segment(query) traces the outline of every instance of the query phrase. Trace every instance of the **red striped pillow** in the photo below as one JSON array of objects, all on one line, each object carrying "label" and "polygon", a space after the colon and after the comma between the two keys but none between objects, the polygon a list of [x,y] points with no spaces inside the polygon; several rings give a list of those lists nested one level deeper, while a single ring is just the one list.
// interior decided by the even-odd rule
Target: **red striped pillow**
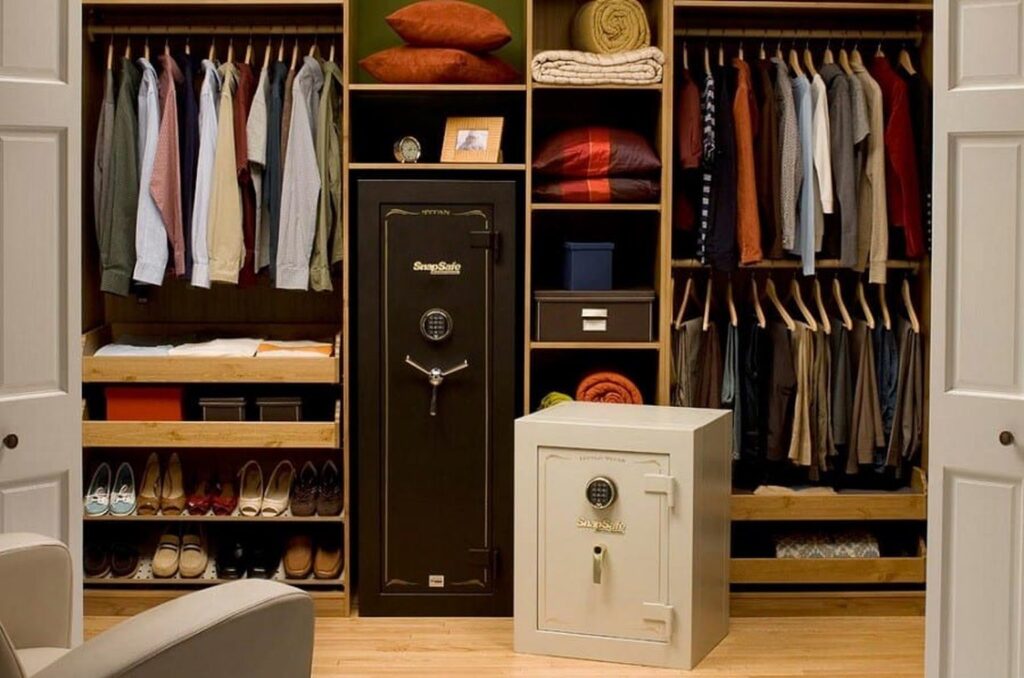
[{"label": "red striped pillow", "polygon": [[565,177],[590,177],[636,175],[648,174],[660,170],[661,163],[648,141],[641,135],[633,131],[606,127],[592,126],[567,130],[552,137],[542,146],[536,155],[532,168],[539,173]]},{"label": "red striped pillow", "polygon": [[660,196],[660,183],[656,180],[647,178],[607,177],[595,178],[569,178],[541,184],[534,186],[534,196],[537,201],[558,202],[603,203],[634,202],[656,202]]}]

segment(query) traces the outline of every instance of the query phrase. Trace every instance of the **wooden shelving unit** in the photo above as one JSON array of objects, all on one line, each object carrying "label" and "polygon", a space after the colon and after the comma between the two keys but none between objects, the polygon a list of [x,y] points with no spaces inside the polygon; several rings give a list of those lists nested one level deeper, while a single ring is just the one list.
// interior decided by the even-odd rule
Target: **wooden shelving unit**
[{"label": "wooden shelving unit", "polygon": [[535,350],[659,350],[661,345],[657,342],[602,342],[598,341],[590,342],[543,342],[535,341],[530,343],[530,349]]},{"label": "wooden shelving unit", "polygon": [[[87,585],[84,592],[85,606],[87,614],[99,616],[134,616],[146,610],[195,591],[195,587],[165,587],[135,586],[123,587]],[[314,589],[306,592],[313,598],[315,612],[318,617],[348,617],[351,599],[345,590],[320,590]]]},{"label": "wooden shelving unit", "polygon": [[922,584],[925,580],[925,557],[893,557],[892,558],[802,559],[755,558],[734,558],[731,562],[731,580],[733,584],[897,584]]},{"label": "wooden shelving unit", "polygon": [[346,519],[344,514],[333,516],[321,516],[317,515],[304,517],[294,516],[289,514],[277,517],[245,516],[237,514],[224,516],[210,514],[206,515],[170,515],[158,514],[156,515],[140,515],[118,516],[109,515],[99,516],[84,516],[83,521],[88,522],[115,523],[125,522],[162,523],[308,523],[320,524],[344,523]]},{"label": "wooden shelving unit", "polygon": [[389,163],[365,162],[354,162],[349,165],[350,170],[419,171],[467,171],[478,172],[524,171],[527,166],[522,163],[497,163],[491,164],[475,163],[403,163],[393,162]]}]

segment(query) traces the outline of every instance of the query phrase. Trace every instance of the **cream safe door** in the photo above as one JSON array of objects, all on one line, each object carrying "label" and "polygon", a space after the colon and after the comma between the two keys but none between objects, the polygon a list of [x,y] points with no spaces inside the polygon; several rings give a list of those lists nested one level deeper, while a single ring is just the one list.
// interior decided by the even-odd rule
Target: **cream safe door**
[{"label": "cream safe door", "polygon": [[538,539],[538,628],[547,631],[559,631],[638,640],[664,641],[671,633],[670,624],[662,620],[645,619],[645,604],[664,605],[667,601],[669,563],[667,494],[648,492],[649,475],[670,478],[668,455],[603,452],[550,447],[538,449],[538,523],[543,530]]},{"label": "cream safe door", "polygon": [[935,3],[935,120],[933,329],[931,367],[929,554],[927,614],[927,674],[931,677],[1004,677],[1024,675],[1024,357],[1024,4],[1019,0],[941,0]]},{"label": "cream safe door", "polygon": [[[81,554],[80,319],[80,224],[81,10],[76,0],[0,0],[0,532],[37,532],[67,542],[77,563]],[[77,581],[76,611],[80,612],[81,580]],[[76,613],[75,637],[81,634]]]}]

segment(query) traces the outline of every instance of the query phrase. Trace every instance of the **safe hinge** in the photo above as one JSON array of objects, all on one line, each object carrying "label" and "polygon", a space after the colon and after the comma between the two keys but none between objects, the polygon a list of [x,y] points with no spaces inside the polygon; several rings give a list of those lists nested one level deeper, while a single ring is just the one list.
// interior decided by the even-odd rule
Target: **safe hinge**
[{"label": "safe hinge", "polygon": [[674,500],[675,480],[674,476],[659,474],[645,474],[645,492],[655,494],[665,494],[667,499],[667,504],[668,508],[674,508]]},{"label": "safe hinge", "polygon": [[470,234],[471,247],[474,248],[490,249],[494,250],[494,256],[497,257],[500,249],[501,241],[500,233],[493,230],[482,230],[480,231],[471,231]]},{"label": "safe hinge", "polygon": [[673,628],[674,610],[674,606],[657,603],[643,603],[643,619],[646,621],[654,621],[663,624],[662,637],[667,640],[671,637]]}]

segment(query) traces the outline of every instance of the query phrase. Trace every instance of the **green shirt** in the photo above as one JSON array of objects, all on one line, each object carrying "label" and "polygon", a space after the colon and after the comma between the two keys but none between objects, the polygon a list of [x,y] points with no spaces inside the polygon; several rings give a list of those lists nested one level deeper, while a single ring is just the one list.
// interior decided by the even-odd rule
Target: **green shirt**
[{"label": "green shirt", "polygon": [[341,194],[342,190],[340,132],[339,128],[342,76],[339,66],[335,62],[325,61],[322,65],[324,77],[317,120],[316,143],[315,147],[321,186],[317,223],[310,266],[310,283],[313,290],[332,291],[330,265],[341,261],[344,244],[341,221]]}]

